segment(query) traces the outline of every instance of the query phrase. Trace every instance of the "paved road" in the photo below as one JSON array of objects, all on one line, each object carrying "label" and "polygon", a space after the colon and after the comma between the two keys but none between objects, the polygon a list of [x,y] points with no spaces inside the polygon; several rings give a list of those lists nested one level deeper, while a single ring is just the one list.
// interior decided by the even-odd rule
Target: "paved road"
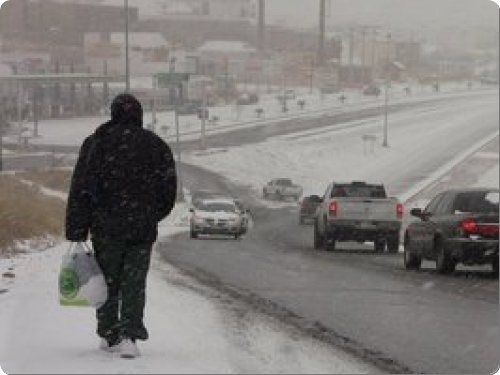
[{"label": "paved road", "polygon": [[[187,233],[165,241],[158,248],[164,259],[208,283],[223,288],[236,287],[239,297],[250,299],[252,303],[318,336],[343,347],[377,364],[384,370],[394,372],[466,373],[492,372],[500,345],[498,326],[498,282],[488,270],[470,271],[459,270],[453,276],[441,276],[435,273],[433,263],[425,263],[423,272],[408,272],[404,270],[401,255],[375,254],[366,246],[344,246],[342,250],[332,253],[314,251],[312,247],[312,227],[298,225],[295,208],[267,209],[251,201],[256,227],[241,241],[220,239],[202,240],[189,240]],[[203,180],[206,187],[242,196],[248,193],[219,177],[195,168],[190,168],[185,171],[189,175],[188,184],[192,186],[194,180]]]},{"label": "paved road", "polygon": [[[452,276],[442,276],[435,273],[434,264],[426,261],[422,272],[408,272],[404,270],[401,255],[375,254],[368,246],[347,244],[334,253],[314,251],[312,247],[312,227],[298,226],[296,207],[284,205],[274,209],[266,208],[253,192],[245,188],[236,186],[219,176],[191,166],[186,166],[184,174],[188,188],[206,188],[245,198],[254,211],[255,227],[241,242],[220,239],[202,240],[189,240],[187,234],[166,240],[158,247],[164,259],[208,283],[248,300],[254,306],[279,317],[308,331],[315,336],[343,347],[379,365],[382,370],[393,372],[461,373],[480,373],[493,372],[497,366],[500,346],[498,280],[494,278],[488,268],[465,269],[460,267]],[[405,170],[397,170],[389,183],[394,194],[400,193],[441,165],[447,162],[460,151],[498,129],[498,120],[493,118],[465,129],[457,129],[449,139],[444,139],[442,148],[412,159]],[[480,176],[492,163],[476,163],[473,171],[468,170],[466,178],[474,180],[474,171]],[[431,189],[426,193],[430,196],[436,192]],[[456,178],[458,168],[450,176]],[[417,131],[409,127],[408,132]],[[398,184],[403,179],[406,184]]]}]

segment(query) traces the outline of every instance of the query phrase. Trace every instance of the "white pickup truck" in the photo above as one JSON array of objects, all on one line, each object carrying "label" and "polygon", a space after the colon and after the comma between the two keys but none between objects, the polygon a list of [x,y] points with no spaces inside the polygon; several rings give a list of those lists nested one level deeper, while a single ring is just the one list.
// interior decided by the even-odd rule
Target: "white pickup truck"
[{"label": "white pickup truck", "polygon": [[296,200],[299,200],[303,193],[303,189],[300,186],[293,184],[292,180],[286,178],[272,179],[263,189],[263,195],[264,199],[269,199],[270,197],[281,200],[292,197]]},{"label": "white pickup truck", "polygon": [[373,241],[375,245],[375,252],[384,252],[386,245],[389,252],[398,252],[399,248],[401,223],[404,211],[403,205],[395,198],[387,198],[385,189],[383,185],[368,184],[364,182],[354,182],[350,183],[333,183],[329,185],[316,214],[314,225],[314,248],[319,249],[325,246],[330,250],[334,250],[336,241],[356,241],[360,242]]}]

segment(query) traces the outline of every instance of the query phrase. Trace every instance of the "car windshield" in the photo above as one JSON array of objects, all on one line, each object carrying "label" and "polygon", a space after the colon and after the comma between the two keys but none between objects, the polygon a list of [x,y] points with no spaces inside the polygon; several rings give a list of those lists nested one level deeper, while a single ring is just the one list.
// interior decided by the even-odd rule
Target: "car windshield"
[{"label": "car windshield", "polygon": [[228,203],[215,202],[215,203],[209,202],[211,203],[202,203],[199,208],[200,210],[210,212],[229,212],[233,213],[237,211],[235,205]]},{"label": "car windshield", "polygon": [[351,198],[355,197],[368,198],[380,198],[382,199],[387,197],[384,189],[382,186],[368,185],[359,186],[349,185],[336,185],[332,190],[331,198],[336,198],[344,197]]},{"label": "car windshield", "polygon": [[453,210],[456,211],[470,213],[499,213],[499,195],[498,191],[485,191],[481,192],[470,192],[458,194],[453,204]]}]

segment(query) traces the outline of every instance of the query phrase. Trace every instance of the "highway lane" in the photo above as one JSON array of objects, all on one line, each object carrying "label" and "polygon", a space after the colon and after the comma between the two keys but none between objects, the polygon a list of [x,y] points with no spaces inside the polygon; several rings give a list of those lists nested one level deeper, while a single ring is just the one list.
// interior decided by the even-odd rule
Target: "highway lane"
[{"label": "highway lane", "polygon": [[[364,358],[372,361],[383,370],[393,372],[464,373],[494,372],[498,363],[498,350],[500,346],[498,318],[498,282],[488,269],[482,268],[472,271],[462,268],[449,277],[435,274],[433,263],[426,261],[422,272],[408,272],[404,270],[401,254],[374,254],[369,246],[346,244],[334,253],[314,251],[312,247],[312,228],[298,225],[297,208],[292,204],[268,208],[249,187],[236,186],[221,176],[187,165],[183,172],[189,189],[208,188],[244,198],[253,209],[256,227],[240,242],[218,239],[189,241],[187,233],[164,241],[157,246],[164,259],[211,285],[232,291],[268,312],[301,327],[312,334],[354,352]],[[452,135],[431,153],[427,151],[408,157],[407,169],[395,169],[389,183],[391,192],[400,193],[448,161],[467,146],[498,129],[498,116],[486,116],[467,129],[450,129]],[[467,178],[475,177],[489,164],[483,163],[468,171]],[[446,120],[449,110],[436,114]],[[417,131],[409,126],[404,131]],[[397,184],[404,178],[405,184]],[[427,191],[429,196],[436,192]]]},{"label": "highway lane", "polygon": [[[295,315],[299,317],[299,325],[313,334],[326,336],[332,343],[348,349],[380,366],[382,370],[395,372],[466,373],[490,372],[494,369],[500,344],[498,326],[498,282],[487,269],[474,272],[459,270],[452,276],[437,275],[431,262],[425,263],[423,272],[408,272],[404,270],[401,255],[374,254],[370,247],[357,245],[345,245],[337,253],[315,252],[312,247],[312,227],[298,225],[296,208],[269,209],[248,198],[254,214],[255,228],[241,241],[223,239],[189,240],[187,234],[164,240],[157,248],[163,259],[199,278],[210,285],[236,288],[242,299],[254,296],[252,303],[269,307],[268,300],[276,306],[269,313],[275,312],[286,321]],[[203,186],[243,197],[248,192],[206,171],[188,168],[189,182],[203,180]]]}]

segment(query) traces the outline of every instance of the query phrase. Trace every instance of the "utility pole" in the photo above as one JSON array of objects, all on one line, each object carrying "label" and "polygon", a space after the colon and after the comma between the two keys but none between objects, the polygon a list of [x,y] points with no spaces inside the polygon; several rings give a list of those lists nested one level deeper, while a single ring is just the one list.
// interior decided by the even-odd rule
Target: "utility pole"
[{"label": "utility pole", "polygon": [[179,118],[178,113],[176,108],[174,111],[174,118],[176,130],[176,142],[177,164],[176,162],[177,170],[177,182],[178,180],[177,189],[177,202],[184,202],[183,184],[182,173],[182,165],[180,139]]},{"label": "utility pole", "polygon": [[386,44],[387,54],[386,58],[385,77],[385,94],[384,117],[384,122],[383,147],[388,147],[388,104],[389,98],[390,76],[390,50],[391,34],[387,32],[386,39]]},{"label": "utility pole", "polygon": [[319,31],[319,35],[318,58],[318,64],[323,67],[325,56],[325,40],[326,18],[326,0],[320,0],[320,8]]},{"label": "utility pole", "polygon": [[366,60],[366,36],[367,32],[365,27],[363,27],[362,30],[362,81],[364,85],[364,83],[366,78],[365,74]]},{"label": "utility pole", "polygon": [[129,11],[128,0],[124,0],[125,16],[125,64],[126,88],[125,90],[127,93],[130,92],[130,71],[129,48]]},{"label": "utility pole", "polygon": [[[106,80],[103,84],[103,106],[107,106],[109,99],[109,85],[107,81]],[[103,73],[106,78],[108,74],[108,64],[107,60],[104,60],[103,63]]]},{"label": "utility pole", "polygon": [[285,113],[288,111],[287,102],[287,87],[286,74],[284,70],[283,72],[283,95],[282,108],[282,112]]},{"label": "utility pole", "polygon": [[33,101],[32,105],[33,105],[32,109],[33,113],[34,132],[33,136],[36,138],[39,137],[38,120],[38,100],[39,88],[37,84],[33,89]]},{"label": "utility pole", "polygon": [[314,58],[315,57],[311,56],[310,66],[309,77],[309,89],[310,89],[309,93],[312,94],[313,92],[313,83],[314,77],[315,63]]},{"label": "utility pole", "polygon": [[224,96],[225,104],[228,104],[229,102],[229,81],[228,77],[229,73],[228,68],[229,70],[229,62],[227,57],[225,57],[224,60]]},{"label": "utility pole", "polygon": [[372,48],[371,53],[372,51],[371,64],[371,72],[372,78],[371,76],[372,82],[375,78],[376,62],[376,45],[377,43],[376,38],[377,34],[377,30],[374,28],[372,31]]},{"label": "utility pole", "polygon": [[203,82],[202,85],[202,90],[203,100],[201,118],[201,145],[202,149],[206,149],[206,120],[207,104],[206,83],[207,82]]},{"label": "utility pole", "polygon": [[351,27],[349,33],[349,84],[353,85],[352,84],[354,79],[353,75],[354,69],[353,62],[354,64],[354,28]]},{"label": "utility pole", "polygon": [[258,7],[259,7],[258,12],[259,16],[258,29],[258,44],[259,50],[261,54],[264,52],[265,48],[265,26],[266,28],[265,21],[265,0],[259,0]]},{"label": "utility pole", "polygon": [[6,128],[5,113],[5,108],[1,107],[3,108],[0,108],[0,173],[3,172],[3,141],[4,129]]}]

